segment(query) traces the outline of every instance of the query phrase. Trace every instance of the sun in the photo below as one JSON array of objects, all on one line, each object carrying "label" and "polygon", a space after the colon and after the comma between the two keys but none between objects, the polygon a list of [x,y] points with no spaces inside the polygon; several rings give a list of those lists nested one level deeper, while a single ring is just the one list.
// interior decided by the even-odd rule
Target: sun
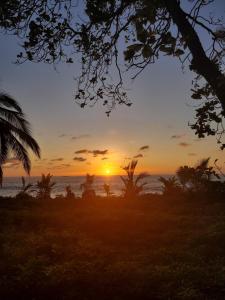
[{"label": "sun", "polygon": [[105,171],[106,175],[110,175],[111,172],[109,168],[108,167]]}]

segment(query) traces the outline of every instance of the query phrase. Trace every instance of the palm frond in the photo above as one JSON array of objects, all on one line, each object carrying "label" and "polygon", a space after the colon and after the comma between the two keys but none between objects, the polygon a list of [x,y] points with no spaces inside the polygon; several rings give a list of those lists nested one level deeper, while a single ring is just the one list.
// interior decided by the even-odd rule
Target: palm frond
[{"label": "palm frond", "polygon": [[8,138],[8,143],[9,143],[11,147],[15,157],[20,161],[21,161],[24,169],[29,175],[31,167],[31,162],[26,149],[13,135],[10,135]]},{"label": "palm frond", "polygon": [[33,185],[31,184],[26,184],[28,185],[24,186],[23,191],[24,193],[28,191],[32,186],[33,188]]},{"label": "palm frond", "polygon": [[206,169],[208,166],[210,159],[210,157],[203,159],[197,164],[196,168],[201,169]]},{"label": "palm frond", "polygon": [[[21,161],[26,172],[29,174],[31,165],[27,150],[27,148],[32,150],[36,156],[40,157],[40,148],[36,141],[32,136],[29,122],[25,118],[24,114],[20,106],[17,101],[5,93],[0,93],[0,168],[7,159],[10,151],[14,152],[17,159]],[[3,171],[1,167],[1,179],[2,181]]]},{"label": "palm frond", "polygon": [[3,171],[1,165],[0,166],[0,187],[2,187],[3,173]]},{"label": "palm frond", "polygon": [[32,150],[36,156],[40,158],[40,148],[38,144],[34,138],[31,135],[29,128],[27,128],[19,129],[9,122],[5,120],[0,117],[0,124],[4,126],[5,131],[5,135],[7,134],[9,137],[13,133],[19,138],[24,145]]},{"label": "palm frond", "polygon": [[24,115],[18,112],[4,108],[0,106],[0,112],[1,118],[13,125],[19,129],[21,129],[30,134],[31,134],[30,128],[30,124],[29,123],[24,117]]},{"label": "palm frond", "polygon": [[138,161],[139,160],[132,160],[130,164],[130,171],[134,172],[135,169],[137,165]]},{"label": "palm frond", "polygon": [[149,176],[150,176],[147,172],[144,172],[140,173],[137,177],[135,181],[135,185],[140,181],[145,178]]},{"label": "palm frond", "polygon": [[26,185],[25,180],[25,179],[22,175],[21,179],[22,183],[22,187],[25,188],[25,183]]},{"label": "palm frond", "polygon": [[15,99],[14,99],[5,93],[0,93],[0,101],[1,107],[3,104],[3,106],[15,109],[18,112],[22,114],[23,114],[22,110],[20,106]]},{"label": "palm frond", "polygon": [[8,156],[9,148],[7,135],[8,135],[6,131],[5,132],[4,127],[0,127],[2,128],[2,131],[0,133],[0,165],[2,165],[6,160]]}]

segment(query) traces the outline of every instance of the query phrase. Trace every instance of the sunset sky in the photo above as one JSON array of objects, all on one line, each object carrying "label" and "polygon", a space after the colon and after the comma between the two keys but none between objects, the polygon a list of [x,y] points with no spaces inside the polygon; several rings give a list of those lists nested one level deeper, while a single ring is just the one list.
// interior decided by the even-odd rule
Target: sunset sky
[{"label": "sunset sky", "polygon": [[[193,122],[195,101],[191,101],[190,94],[192,75],[187,67],[183,72],[177,59],[164,56],[155,64],[150,66],[133,82],[129,82],[129,94],[133,103],[131,107],[117,107],[108,119],[104,112],[104,108],[100,105],[90,108],[81,109],[73,100],[75,85],[73,77],[79,74],[79,64],[68,65],[62,64],[57,66],[57,71],[51,65],[39,64],[27,62],[21,65],[13,64],[19,51],[18,40],[13,36],[1,36],[0,61],[1,74],[0,79],[0,88],[11,95],[20,103],[32,126],[32,131],[41,148],[42,156],[41,160],[32,157],[32,168],[31,175],[35,176],[49,172],[55,175],[80,175],[88,173],[101,174],[118,174],[122,173],[121,167],[128,163],[130,158],[138,156],[139,162],[137,171],[147,171],[151,174],[173,173],[181,165],[192,165],[202,158],[211,157],[212,161],[218,157],[220,166],[225,166],[224,151],[220,151],[214,137],[198,140],[188,125],[189,120]],[[16,161],[12,160],[5,165],[4,171],[6,176],[21,176],[25,173]],[[225,13],[225,1],[220,1],[217,8],[223,16]]]}]

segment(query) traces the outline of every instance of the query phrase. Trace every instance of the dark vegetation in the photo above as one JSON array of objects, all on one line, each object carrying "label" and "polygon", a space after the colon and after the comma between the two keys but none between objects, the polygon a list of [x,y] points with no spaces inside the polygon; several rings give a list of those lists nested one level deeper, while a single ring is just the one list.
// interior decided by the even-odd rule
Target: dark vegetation
[{"label": "dark vegetation", "polygon": [[[225,221],[224,182],[214,181],[216,173],[213,167],[209,167],[209,159],[204,159],[194,167],[183,166],[177,172],[177,177],[159,179],[163,184],[163,195],[139,194],[132,184],[136,162],[131,162],[125,169],[128,175],[123,196],[117,197],[110,195],[110,188],[106,188],[106,197],[99,197],[92,193],[94,176],[88,175],[83,185],[83,199],[75,197],[69,186],[66,187],[66,195],[51,199],[50,194],[54,183],[50,174],[43,176],[36,186],[31,187],[23,181],[22,191],[14,198],[0,198],[0,218],[1,222],[0,241],[0,298],[5,300],[20,299],[28,300],[57,299],[61,300],[86,299],[200,299],[208,300],[224,299],[225,287]],[[36,198],[28,194],[33,188],[37,189]],[[215,191],[215,188],[214,184],[221,188]]]},{"label": "dark vegetation", "polygon": [[224,299],[225,287],[224,283],[225,275],[225,202],[217,199],[196,194],[190,197],[176,196],[145,195],[128,200],[113,197],[88,199],[48,199],[42,200],[33,198],[27,199],[0,198],[0,217],[1,221],[0,244],[1,259],[0,264],[0,298],[5,300],[20,299],[72,299],[202,299]]},{"label": "dark vegetation", "polygon": [[29,122],[27,121],[23,112],[20,106],[16,100],[8,95],[4,93],[0,92],[0,185],[2,185],[3,172],[2,165],[8,161],[9,157],[13,155],[14,160],[17,160],[21,162],[25,171],[29,174],[31,167],[31,163],[28,152],[29,149],[38,157],[40,158],[40,148],[38,144],[32,135]]}]

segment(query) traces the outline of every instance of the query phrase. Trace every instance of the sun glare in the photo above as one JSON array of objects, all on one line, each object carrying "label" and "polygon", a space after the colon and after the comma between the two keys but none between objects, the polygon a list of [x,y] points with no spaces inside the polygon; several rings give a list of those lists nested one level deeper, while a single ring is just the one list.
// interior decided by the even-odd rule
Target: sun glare
[{"label": "sun glare", "polygon": [[105,171],[106,175],[109,175],[111,173],[110,169],[106,169]]}]

